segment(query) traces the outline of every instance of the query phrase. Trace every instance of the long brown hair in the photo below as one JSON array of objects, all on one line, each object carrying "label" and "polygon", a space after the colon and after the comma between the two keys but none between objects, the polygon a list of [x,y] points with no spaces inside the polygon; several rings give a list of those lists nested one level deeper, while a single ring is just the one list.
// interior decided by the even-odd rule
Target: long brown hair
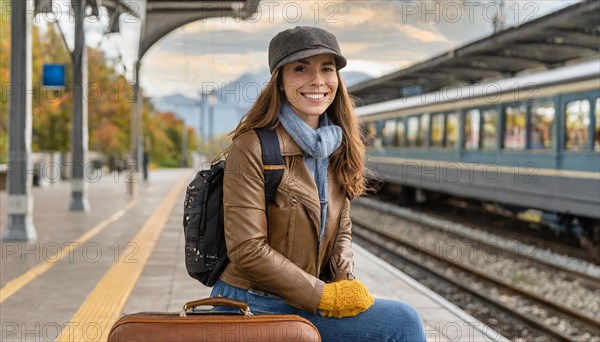
[{"label": "long brown hair", "polygon": [[[336,96],[327,110],[332,123],[341,127],[343,134],[341,145],[330,157],[330,165],[338,181],[345,189],[350,199],[356,198],[365,192],[365,178],[363,174],[363,169],[366,149],[363,138],[359,129],[358,121],[354,113],[354,102],[350,97],[338,70],[336,72],[338,79],[338,86]],[[227,136],[233,141],[241,135],[255,128],[274,127],[279,124],[279,110],[285,99],[283,92],[279,91],[282,81],[281,68],[274,71],[268,83],[261,92],[254,104],[242,119],[237,128]],[[218,155],[217,159],[223,158],[229,153],[229,146]]]}]

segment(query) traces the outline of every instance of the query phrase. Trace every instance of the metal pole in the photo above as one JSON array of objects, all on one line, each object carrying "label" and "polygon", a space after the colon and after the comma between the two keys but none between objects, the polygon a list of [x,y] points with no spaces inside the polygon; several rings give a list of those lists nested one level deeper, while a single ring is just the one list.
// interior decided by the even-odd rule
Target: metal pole
[{"label": "metal pole", "polygon": [[[214,117],[214,104],[211,103],[209,107],[209,117],[208,130],[209,128],[208,137],[208,144],[209,148],[212,148],[213,131],[214,129],[213,125]],[[209,150],[209,153],[212,153],[212,150]]]},{"label": "metal pole", "polygon": [[182,129],[181,150],[181,159],[180,163],[181,167],[186,168],[187,166],[187,126],[185,125],[185,121],[182,120]]},{"label": "metal pole", "polygon": [[207,104],[209,96],[210,95],[204,94],[203,95],[203,101],[202,105],[203,115],[203,132],[202,130],[203,135],[202,139],[203,145],[203,153],[206,159],[207,157],[209,152],[208,151],[208,146],[209,142],[208,137],[208,131],[210,129],[206,126],[208,126],[207,121],[208,111],[210,110],[209,106],[207,109]]},{"label": "metal pole", "polygon": [[85,14],[85,0],[72,0],[71,2],[75,19],[75,42],[73,54],[73,88],[74,102],[72,120],[71,150],[72,154],[71,193],[70,211],[90,211],[90,206],[87,197],[87,185],[84,173],[86,168],[88,147],[88,109],[86,97],[84,94],[84,86],[87,90],[88,77],[87,50],[85,44],[85,35],[83,23]]},{"label": "metal pole", "polygon": [[143,89],[139,86],[139,82],[137,82],[136,103],[137,107],[136,114],[137,118],[136,123],[137,127],[136,146],[136,166],[137,164],[136,170],[138,174],[136,174],[136,182],[138,178],[137,176],[140,171],[141,164],[143,160],[142,151],[143,153],[143,128],[142,124],[143,120]]},{"label": "metal pole", "polygon": [[198,152],[201,157],[202,154],[202,147],[203,143],[202,140],[204,137],[203,131],[204,107],[204,94],[200,93],[201,98],[200,101],[199,123],[198,130]]},{"label": "metal pole", "polygon": [[498,3],[498,9],[499,11],[493,19],[492,21],[493,27],[493,33],[496,33],[504,29],[504,20],[505,22],[504,15],[504,10],[505,2],[504,0],[500,0]]},{"label": "metal pole", "polygon": [[208,94],[207,98],[209,106],[208,127],[208,132],[207,136],[208,140],[207,146],[208,144],[208,150],[207,155],[212,152],[213,137],[214,127],[214,108],[217,103],[217,91],[213,90]]},{"label": "metal pole", "polygon": [[135,81],[133,87],[133,94],[134,98],[131,105],[130,124],[130,148],[131,150],[130,159],[128,163],[128,168],[131,176],[126,179],[127,187],[127,193],[132,196],[137,196],[137,188],[138,142],[138,131],[139,127],[138,122],[139,100],[139,74],[141,63],[137,60],[135,67]]},{"label": "metal pole", "polygon": [[143,162],[142,160],[143,171],[143,175],[144,181],[148,181],[149,175],[149,166],[151,151],[151,138],[149,135],[145,137],[144,145]]},{"label": "metal pole", "polygon": [[10,97],[9,150],[9,171],[7,177],[7,212],[8,216],[7,225],[2,238],[4,240],[16,240],[29,241],[37,239],[37,234],[33,223],[32,172],[31,148],[32,134],[32,44],[31,26],[33,11],[33,0],[11,0],[11,44],[10,77],[11,86]]}]

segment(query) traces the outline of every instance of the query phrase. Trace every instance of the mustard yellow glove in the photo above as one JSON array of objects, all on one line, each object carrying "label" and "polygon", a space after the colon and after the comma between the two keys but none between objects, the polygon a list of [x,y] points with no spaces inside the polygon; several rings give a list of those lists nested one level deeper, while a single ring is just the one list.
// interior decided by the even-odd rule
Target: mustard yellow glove
[{"label": "mustard yellow glove", "polygon": [[364,311],[365,310],[354,309],[350,309],[352,310],[329,311],[325,310],[321,310],[321,315],[325,317],[330,317],[341,318],[355,316]]},{"label": "mustard yellow glove", "polygon": [[319,306],[322,315],[328,317],[335,317],[339,318],[351,316],[354,316],[368,309],[374,303],[374,299],[364,284],[358,280],[344,280],[332,283],[326,284],[323,291]]}]

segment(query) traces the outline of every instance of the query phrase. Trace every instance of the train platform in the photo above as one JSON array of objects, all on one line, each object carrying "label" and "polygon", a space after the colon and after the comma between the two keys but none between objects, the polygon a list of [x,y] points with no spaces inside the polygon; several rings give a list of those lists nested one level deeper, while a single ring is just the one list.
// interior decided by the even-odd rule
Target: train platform
[{"label": "train platform", "polygon": [[[38,241],[29,243],[3,242],[0,278],[0,306],[1,328],[0,341],[90,341],[105,340],[112,323],[122,315],[142,311],[165,311],[178,312],[186,301],[207,297],[211,290],[188,276],[185,269],[183,254],[182,206],[185,187],[193,175],[189,168],[153,171],[148,182],[139,182],[137,198],[127,196],[124,174],[107,174],[89,185],[89,199],[92,210],[86,213],[68,211],[70,188],[68,182],[57,183],[47,187],[34,189],[34,222],[38,235]],[[429,341],[504,341],[503,337],[474,318],[377,257],[355,244],[355,272],[376,297],[395,298],[413,305],[422,315]],[[6,207],[0,205],[0,227],[5,227]],[[0,193],[0,203],[6,203],[6,191]]]}]

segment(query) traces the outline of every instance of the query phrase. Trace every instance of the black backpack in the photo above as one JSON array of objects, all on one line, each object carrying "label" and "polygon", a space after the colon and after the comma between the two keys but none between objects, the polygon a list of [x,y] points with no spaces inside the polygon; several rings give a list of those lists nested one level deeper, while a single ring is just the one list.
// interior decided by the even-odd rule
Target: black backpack
[{"label": "black backpack", "polygon": [[[224,234],[223,193],[223,178],[226,161],[222,160],[207,170],[199,171],[187,188],[184,204],[184,217],[183,221],[185,240],[185,260],[186,268],[190,276],[198,280],[207,286],[212,287],[229,262]],[[255,130],[261,143],[264,168],[266,206],[272,203],[285,167],[275,129],[262,128]]]}]

